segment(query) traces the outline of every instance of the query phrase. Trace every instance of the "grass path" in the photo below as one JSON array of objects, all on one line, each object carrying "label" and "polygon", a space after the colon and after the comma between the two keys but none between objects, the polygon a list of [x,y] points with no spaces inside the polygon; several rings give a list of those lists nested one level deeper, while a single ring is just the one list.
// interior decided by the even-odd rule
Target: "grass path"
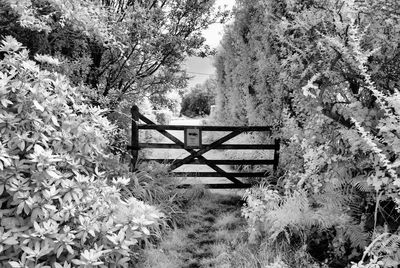
[{"label": "grass path", "polygon": [[[245,224],[244,219],[239,215],[243,203],[237,190],[222,190],[218,189],[208,190],[197,186],[185,193],[189,200],[184,209],[184,220],[178,224],[177,228],[165,236],[157,248],[147,249],[139,268],[198,268],[213,267],[226,268],[233,267],[226,252],[235,248],[240,241],[244,241],[245,232],[242,231]],[[177,149],[159,149],[146,151],[155,157],[175,159],[183,158],[189,154],[183,150]],[[183,178],[182,183],[196,184],[203,183],[231,183],[225,178]],[[213,170],[203,165],[186,165],[175,171],[190,171],[205,172]],[[177,125],[201,125],[201,119],[191,119],[179,118],[170,123]],[[205,154],[205,158],[212,159],[224,158],[224,151],[213,150]],[[168,131],[179,139],[183,141],[183,131]],[[161,142],[171,143],[168,139],[162,138]],[[231,171],[230,167],[222,166],[227,171]],[[207,133],[202,137],[207,139]],[[209,137],[213,140],[219,137]]]},{"label": "grass path", "polygon": [[186,217],[179,227],[166,236],[157,248],[147,250],[145,254],[145,259],[140,267],[153,268],[192,268],[215,267],[231,267],[224,256],[226,246],[238,241],[239,237],[244,235],[242,228],[244,221],[240,216],[240,210],[242,203],[240,196],[236,195],[225,195],[204,191],[200,197],[193,198],[185,209]]}]

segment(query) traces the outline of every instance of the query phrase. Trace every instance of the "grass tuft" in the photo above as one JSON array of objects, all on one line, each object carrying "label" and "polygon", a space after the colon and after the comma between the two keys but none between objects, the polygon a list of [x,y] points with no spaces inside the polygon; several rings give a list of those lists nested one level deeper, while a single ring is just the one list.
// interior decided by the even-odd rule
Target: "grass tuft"
[{"label": "grass tuft", "polygon": [[214,225],[214,227],[218,229],[222,229],[233,230],[238,228],[239,226],[245,224],[244,219],[237,215],[233,213],[226,213],[224,214],[218,218]]}]

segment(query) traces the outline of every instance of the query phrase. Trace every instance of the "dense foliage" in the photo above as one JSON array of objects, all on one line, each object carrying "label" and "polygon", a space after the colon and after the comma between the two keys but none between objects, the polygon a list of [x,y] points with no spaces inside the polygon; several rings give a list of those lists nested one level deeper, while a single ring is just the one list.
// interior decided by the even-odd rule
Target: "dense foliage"
[{"label": "dense foliage", "polygon": [[190,91],[185,94],[182,99],[181,110],[181,114],[191,117],[198,116],[202,116],[209,115],[211,110],[211,105],[213,105],[215,101],[216,80],[212,79],[208,79],[202,84],[198,84],[191,88]]},{"label": "dense foliage", "polygon": [[[278,191],[280,196],[276,207],[266,201],[279,197],[265,188],[248,194],[249,207],[245,213],[253,225],[253,217],[259,213],[269,215],[268,221],[259,221],[255,234],[268,242],[270,238],[280,238],[280,232],[286,236],[291,247],[300,250],[304,250],[315,259],[332,267],[342,267],[353,261],[361,259],[364,247],[374,240],[363,259],[370,255],[373,262],[380,262],[388,267],[397,265],[400,261],[396,247],[398,239],[396,235],[399,224],[399,179],[398,174],[399,152],[399,96],[396,89],[400,83],[399,62],[399,16],[396,10],[398,3],[390,0],[374,1],[344,1],[322,0],[300,1],[238,1],[233,23],[227,30],[216,60],[218,88],[217,107],[220,121],[235,124],[272,124],[279,127],[277,134],[282,140],[281,167]],[[343,217],[341,222],[321,214],[320,208],[326,208],[326,204]],[[297,216],[288,220],[285,216],[292,215],[291,202],[304,205]]]},{"label": "dense foliage", "polygon": [[29,59],[29,52],[11,36],[1,42],[0,48],[3,58],[0,62],[0,171],[0,267],[70,267],[74,265],[78,267],[131,267],[142,241],[148,238],[157,226],[162,215],[156,208],[148,205],[132,196],[124,198],[119,191],[134,178],[122,176],[128,172],[120,167],[118,156],[112,154],[110,146],[116,129],[103,115],[105,111],[88,105],[80,92],[85,88],[72,86],[66,77],[55,72],[43,70],[40,66],[53,66],[59,64],[59,60],[43,55],[35,55],[35,59],[40,65]]},{"label": "dense foliage", "polygon": [[180,64],[186,56],[199,55],[205,56],[212,52],[205,44],[200,31],[212,23],[225,18],[226,12],[213,10],[213,1],[172,0],[162,1],[111,0],[103,1],[69,0],[65,1],[53,0],[30,0],[26,1],[0,0],[0,36],[12,35],[30,50],[31,56],[38,54],[45,54],[57,57],[61,62],[58,71],[67,75],[75,85],[84,83],[92,89],[85,94],[91,95],[92,103],[114,109],[125,104],[123,100],[138,103],[143,96],[156,98],[165,96],[171,89],[185,87],[187,76]]},{"label": "dense foliage", "polygon": [[[163,213],[142,201],[147,200],[172,215],[178,214],[181,201],[167,175],[150,177],[145,173],[132,174],[120,160],[126,139],[104,116],[118,123],[120,128],[129,126],[130,118],[125,106],[150,100],[149,110],[178,109],[179,97],[174,89],[184,87],[187,77],[180,65],[185,56],[210,54],[199,31],[226,15],[212,10],[213,1],[171,0],[154,1],[116,0],[89,1],[81,0],[0,0],[0,36],[8,36],[0,46],[0,266],[23,267],[131,267],[141,246],[159,227]],[[400,159],[400,94],[397,90],[400,83],[400,6],[397,0],[367,0],[359,1],[337,0],[238,0],[233,22],[227,29],[216,59],[217,77],[193,88],[182,100],[182,113],[189,116],[209,114],[216,90],[217,119],[225,124],[244,125],[276,125],[274,136],[282,140],[280,169],[274,174],[277,185],[262,185],[245,192],[246,206],[241,210],[248,226],[247,251],[255,267],[396,267],[400,264],[399,237],[400,215]],[[169,114],[161,112],[152,115],[160,122],[167,123]],[[233,263],[240,252],[227,252]],[[162,168],[144,165],[152,173]],[[249,134],[253,142],[264,138]],[[18,37],[22,45],[13,38]]]},{"label": "dense foliage", "polygon": [[[170,90],[185,86],[187,77],[179,65],[187,55],[207,55],[212,52],[204,43],[201,30],[216,21],[225,17],[226,13],[213,10],[213,1],[138,1],[34,0],[30,1],[0,0],[0,38],[7,36],[0,49],[0,170],[0,267],[132,267],[143,245],[159,234],[160,224],[174,224],[179,210],[175,187],[170,179],[168,186],[161,178],[149,176],[146,172],[131,173],[122,159],[129,157],[125,150],[127,136],[121,129],[130,127],[129,106],[148,98],[161,108],[167,107],[175,112],[179,109],[179,97],[167,99],[176,92]],[[167,120],[167,113],[158,115],[160,121]],[[106,117],[119,124],[113,126]],[[164,215],[160,210],[169,214],[162,220]]]}]

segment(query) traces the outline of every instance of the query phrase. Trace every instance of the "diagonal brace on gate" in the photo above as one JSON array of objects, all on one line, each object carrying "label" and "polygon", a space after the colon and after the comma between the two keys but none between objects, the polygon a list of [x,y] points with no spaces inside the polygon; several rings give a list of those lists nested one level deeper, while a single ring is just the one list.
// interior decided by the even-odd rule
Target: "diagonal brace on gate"
[{"label": "diagonal brace on gate", "polygon": [[[174,170],[183,165],[189,163],[196,158],[203,163],[207,165],[214,170],[219,173],[223,175],[228,179],[233,182],[237,184],[244,184],[240,180],[226,172],[215,164],[212,163],[202,155],[215,148],[225,142],[242,133],[243,133],[243,130],[236,130],[221,138],[202,149],[197,151],[192,149],[185,148],[184,143],[179,139],[165,130],[158,130],[160,133],[178,145],[183,149],[190,153],[190,155],[174,163],[170,166],[169,171]],[[139,119],[148,124],[155,125],[155,123],[146,117],[139,113]]]}]

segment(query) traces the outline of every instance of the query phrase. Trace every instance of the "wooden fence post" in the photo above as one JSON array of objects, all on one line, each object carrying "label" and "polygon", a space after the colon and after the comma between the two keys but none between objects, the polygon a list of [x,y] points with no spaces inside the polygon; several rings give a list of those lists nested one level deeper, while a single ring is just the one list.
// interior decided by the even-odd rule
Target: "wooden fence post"
[{"label": "wooden fence post", "polygon": [[275,143],[274,158],[274,162],[273,169],[274,173],[276,173],[279,163],[280,144],[280,139],[275,139]]},{"label": "wooden fence post", "polygon": [[139,114],[139,110],[138,106],[134,105],[133,105],[131,109],[132,126],[131,133],[131,157],[132,155],[131,162],[131,170],[134,171],[136,170],[136,166],[138,158],[139,146],[139,132],[138,128]]}]

